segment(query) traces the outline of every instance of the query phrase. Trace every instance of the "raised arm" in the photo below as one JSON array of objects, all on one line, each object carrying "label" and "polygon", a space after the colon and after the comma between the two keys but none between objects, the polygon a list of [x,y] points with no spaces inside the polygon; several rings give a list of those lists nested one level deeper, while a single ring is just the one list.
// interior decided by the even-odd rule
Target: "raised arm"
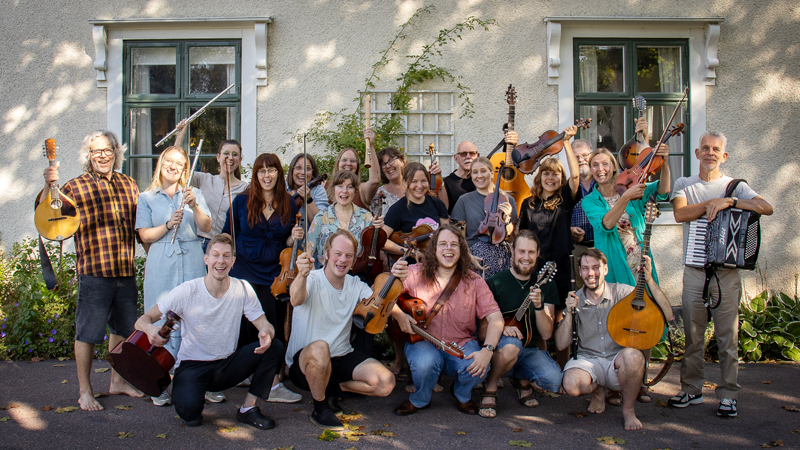
[{"label": "raised arm", "polygon": [[573,199],[574,199],[578,191],[580,184],[580,174],[578,162],[571,145],[570,140],[573,137],[577,134],[577,126],[573,125],[564,130],[565,135],[563,139],[565,154],[567,160],[569,172],[567,178],[571,191]]},{"label": "raised arm", "polygon": [[308,296],[307,285],[307,278],[313,266],[313,259],[306,253],[304,252],[298,256],[296,261],[297,269],[297,274],[290,287],[290,301],[293,307],[302,305],[306,300]]},{"label": "raised arm", "polygon": [[378,159],[374,143],[375,142],[374,133],[371,128],[369,128],[364,130],[364,137],[365,141],[369,140],[370,144],[369,147],[371,163],[369,170],[368,180],[360,185],[359,191],[364,205],[370,205],[380,185],[380,162]]}]

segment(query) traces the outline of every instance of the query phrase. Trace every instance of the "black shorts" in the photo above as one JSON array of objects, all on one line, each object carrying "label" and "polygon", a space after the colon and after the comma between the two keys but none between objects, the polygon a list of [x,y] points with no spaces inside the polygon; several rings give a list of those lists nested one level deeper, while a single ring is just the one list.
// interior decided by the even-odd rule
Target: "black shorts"
[{"label": "black shorts", "polygon": [[[345,355],[331,358],[331,377],[327,386],[331,392],[338,392],[339,388],[339,384],[353,380],[353,372],[358,365],[371,358],[357,349]],[[301,353],[303,349],[299,349],[294,356],[292,365],[289,370],[289,375],[291,380],[295,387],[306,391],[310,391],[309,385],[305,375],[301,370],[299,361]]]},{"label": "black shorts", "polygon": [[137,307],[138,293],[135,277],[97,277],[85,275],[78,275],[78,298],[76,310],[76,340],[93,344],[103,343],[107,327],[110,334],[117,335],[127,338],[134,330],[134,325],[138,317]]}]

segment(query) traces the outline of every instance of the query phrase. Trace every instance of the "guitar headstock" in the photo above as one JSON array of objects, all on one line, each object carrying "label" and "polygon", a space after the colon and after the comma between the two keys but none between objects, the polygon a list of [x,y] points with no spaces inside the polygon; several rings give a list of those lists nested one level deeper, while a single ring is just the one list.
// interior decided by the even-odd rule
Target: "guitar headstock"
[{"label": "guitar headstock", "polygon": [[45,157],[50,161],[54,161],[56,157],[56,153],[58,148],[54,139],[50,138],[46,139],[43,145],[43,152]]},{"label": "guitar headstock", "polygon": [[644,216],[646,223],[651,224],[655,221],[656,218],[660,216],[660,211],[657,203],[655,197],[651,197],[648,201],[645,207],[645,212]]},{"label": "guitar headstock", "polygon": [[515,88],[510,84],[507,90],[506,95],[506,100],[508,104],[512,106],[516,104],[517,98]]},{"label": "guitar headstock", "polygon": [[588,129],[593,119],[589,118],[585,119],[581,118],[575,122],[575,125],[580,129]]},{"label": "guitar headstock", "polygon": [[633,99],[633,104],[636,109],[640,112],[644,112],[646,109],[646,100],[643,96],[639,95]]},{"label": "guitar headstock", "polygon": [[555,275],[557,271],[557,267],[555,261],[548,261],[542,268],[539,273],[535,285],[540,286],[552,280]]}]

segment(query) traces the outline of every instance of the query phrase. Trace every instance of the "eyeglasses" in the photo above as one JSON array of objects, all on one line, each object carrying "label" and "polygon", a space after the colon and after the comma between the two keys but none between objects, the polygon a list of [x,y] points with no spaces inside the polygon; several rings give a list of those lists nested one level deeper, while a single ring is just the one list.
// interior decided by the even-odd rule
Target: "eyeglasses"
[{"label": "eyeglasses", "polygon": [[394,157],[381,164],[382,169],[383,168],[387,168],[390,167],[392,163],[398,159],[398,157]]},{"label": "eyeglasses", "polygon": [[177,160],[174,160],[170,158],[165,158],[163,161],[163,165],[166,166],[173,166],[179,169],[180,170],[184,168],[186,164]]},{"label": "eyeglasses", "polygon": [[96,149],[90,150],[91,155],[94,156],[100,156],[101,154],[105,156],[113,156],[114,152],[114,149],[110,148],[106,148],[102,149]]},{"label": "eyeglasses", "polygon": [[584,155],[576,154],[575,153],[576,159],[580,160],[584,159],[588,160],[591,155],[591,153],[587,153],[589,154],[582,154]]},{"label": "eyeglasses", "polygon": [[225,151],[221,154],[226,158],[230,157],[234,158],[238,158],[239,157],[239,153],[237,152],[231,152]]},{"label": "eyeglasses", "polygon": [[459,248],[459,243],[456,243],[438,242],[437,244],[437,248],[442,249],[448,249],[450,248],[455,249]]},{"label": "eyeglasses", "polygon": [[257,175],[259,176],[263,176],[266,174],[273,176],[277,174],[278,170],[275,168],[269,168],[267,169],[262,169],[258,170]]},{"label": "eyeglasses", "polygon": [[461,152],[456,154],[459,156],[460,156],[464,158],[469,157],[474,158],[479,154],[476,152]]}]

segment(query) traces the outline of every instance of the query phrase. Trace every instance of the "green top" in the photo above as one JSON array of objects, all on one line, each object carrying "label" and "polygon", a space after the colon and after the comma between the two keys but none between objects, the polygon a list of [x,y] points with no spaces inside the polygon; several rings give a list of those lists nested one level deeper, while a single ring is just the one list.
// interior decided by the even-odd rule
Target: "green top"
[{"label": "green top", "polygon": [[[504,315],[515,312],[529,295],[530,289],[535,283],[537,276],[535,273],[531,274],[531,279],[526,282],[521,282],[512,274],[510,269],[506,269],[491,277],[486,281],[501,311]],[[555,305],[560,304],[556,287],[554,282],[549,282],[541,286],[543,303]],[[531,331],[533,335],[538,336],[538,330],[536,329],[535,314],[532,301],[528,308],[531,319]],[[528,347],[537,347],[537,339],[532,339]]]}]

